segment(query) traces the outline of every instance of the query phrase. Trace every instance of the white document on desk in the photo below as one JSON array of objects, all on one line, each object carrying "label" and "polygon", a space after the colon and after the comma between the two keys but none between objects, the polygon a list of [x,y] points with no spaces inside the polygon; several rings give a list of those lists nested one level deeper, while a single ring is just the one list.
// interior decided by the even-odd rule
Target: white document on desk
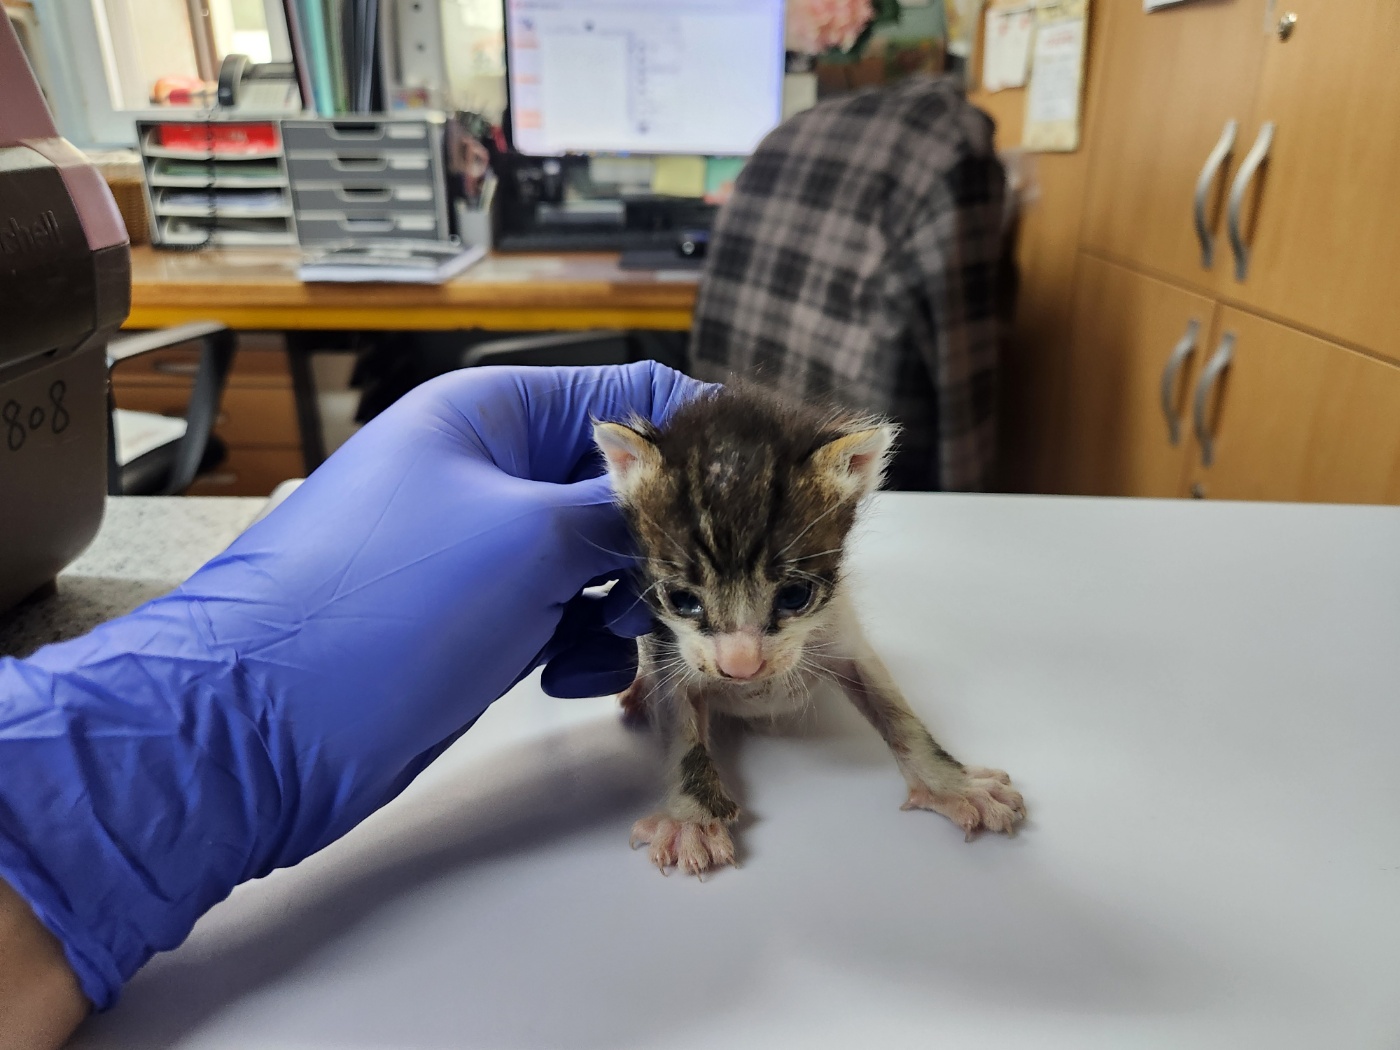
[{"label": "white document on desk", "polygon": [[297,272],[303,282],[389,283],[438,285],[446,282],[485,257],[487,253],[484,246],[463,246],[424,242],[395,242],[381,241],[370,244],[351,243],[308,250]]},{"label": "white document on desk", "polygon": [[1034,33],[1034,6],[1027,4],[1021,6],[993,8],[987,11],[982,77],[984,89],[990,92],[1023,87],[1027,81],[1031,44]]}]

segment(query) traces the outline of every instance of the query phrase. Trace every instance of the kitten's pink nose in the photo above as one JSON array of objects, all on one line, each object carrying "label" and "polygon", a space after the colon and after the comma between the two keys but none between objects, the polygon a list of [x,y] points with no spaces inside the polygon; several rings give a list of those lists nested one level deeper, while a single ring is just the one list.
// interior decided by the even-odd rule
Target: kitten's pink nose
[{"label": "kitten's pink nose", "polygon": [[720,672],[727,677],[740,680],[752,679],[760,673],[765,665],[761,650],[761,639],[753,634],[743,633],[719,635],[715,640],[717,665]]}]

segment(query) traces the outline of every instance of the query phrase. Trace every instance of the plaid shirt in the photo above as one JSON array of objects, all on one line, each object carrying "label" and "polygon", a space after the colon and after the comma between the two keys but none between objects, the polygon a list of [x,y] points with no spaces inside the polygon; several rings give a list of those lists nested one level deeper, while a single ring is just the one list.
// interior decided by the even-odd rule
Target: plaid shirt
[{"label": "plaid shirt", "polygon": [[718,217],[700,290],[690,348],[692,370],[701,378],[716,380],[743,374],[796,398],[826,398],[894,418],[904,427],[889,479],[893,488],[971,490],[987,487],[994,451],[996,366],[1006,261],[1003,214],[1006,180],[992,145],[993,122],[964,99],[950,79],[919,76],[887,88],[866,90],[821,103],[785,122],[765,139],[741,172],[732,196]]}]

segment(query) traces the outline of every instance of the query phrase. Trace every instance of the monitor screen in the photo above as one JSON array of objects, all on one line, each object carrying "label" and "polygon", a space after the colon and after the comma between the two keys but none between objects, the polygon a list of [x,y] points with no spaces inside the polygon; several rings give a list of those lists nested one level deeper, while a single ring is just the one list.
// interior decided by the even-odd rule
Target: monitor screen
[{"label": "monitor screen", "polygon": [[507,41],[513,140],[517,151],[544,157],[572,152],[747,155],[780,120],[782,100],[784,0],[507,0]]}]

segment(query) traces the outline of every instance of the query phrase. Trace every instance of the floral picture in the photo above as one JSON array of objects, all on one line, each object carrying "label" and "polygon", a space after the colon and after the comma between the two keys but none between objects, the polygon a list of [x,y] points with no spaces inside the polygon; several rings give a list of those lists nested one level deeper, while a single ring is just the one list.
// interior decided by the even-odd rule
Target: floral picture
[{"label": "floral picture", "polygon": [[857,56],[877,25],[883,22],[898,22],[900,13],[899,0],[787,0],[786,24],[787,28],[786,49],[794,54],[813,56],[834,52]]},{"label": "floral picture", "polygon": [[824,97],[856,88],[891,83],[913,73],[940,73],[944,67],[946,30],[941,2],[902,7],[900,0],[787,0],[786,49],[789,53],[789,72],[815,75],[817,97]]}]

